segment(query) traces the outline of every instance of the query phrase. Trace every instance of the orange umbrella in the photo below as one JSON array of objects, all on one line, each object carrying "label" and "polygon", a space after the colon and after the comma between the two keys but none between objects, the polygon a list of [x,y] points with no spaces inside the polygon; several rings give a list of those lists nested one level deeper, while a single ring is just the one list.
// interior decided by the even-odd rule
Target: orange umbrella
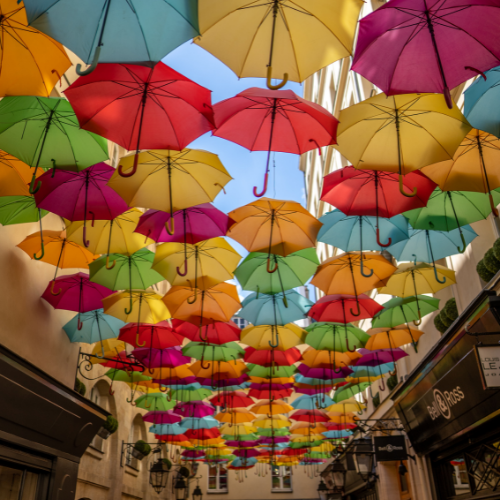
[{"label": "orange umbrella", "polygon": [[232,211],[227,215],[236,222],[229,230],[227,235],[241,244],[250,252],[268,252],[268,272],[274,272],[277,268],[277,261],[273,271],[270,270],[270,254],[285,256],[303,249],[315,246],[318,232],[322,224],[297,202],[271,199],[267,198],[263,198]]},{"label": "orange umbrella", "polygon": [[236,286],[225,282],[223,282],[205,290],[201,290],[194,288],[179,286],[172,287],[162,299],[168,308],[174,318],[190,322],[196,324],[204,325],[209,324],[215,321],[228,322],[235,313],[242,307],[238,295]]},{"label": "orange umbrella", "polygon": [[364,348],[371,350],[384,349],[394,349],[411,343],[416,350],[416,344],[419,338],[425,333],[417,329],[412,329],[405,325],[399,326],[387,329],[382,328],[372,329],[367,331],[367,334],[371,336]]},{"label": "orange umbrella", "polygon": [[311,428],[315,434],[328,431],[326,427],[320,423],[314,422],[310,422],[300,421],[294,423],[290,428],[291,434],[307,434],[311,433]]},{"label": "orange umbrella", "polygon": [[257,403],[250,408],[251,411],[257,415],[276,415],[285,414],[294,410],[292,406],[284,402],[283,400],[278,399],[273,401],[267,400],[263,400]]},{"label": "orange umbrella", "polygon": [[312,367],[321,368],[329,368],[334,365],[337,368],[351,365],[362,356],[356,351],[352,353],[348,351],[344,353],[324,350],[317,350],[311,347],[303,353],[303,362],[312,369]]},{"label": "orange umbrella", "polygon": [[[274,378],[273,376],[272,381],[272,383],[279,384],[283,384],[294,383],[295,379],[292,377],[278,377]],[[269,383],[271,379],[267,378],[252,376],[250,376],[250,382],[253,383]]]},{"label": "orange umbrella", "polygon": [[247,369],[246,364],[241,360],[233,360],[228,362],[222,361],[204,361],[203,366],[201,361],[197,361],[190,366],[191,370],[196,377],[203,378],[210,378],[213,376],[214,380],[230,378],[239,378]]},{"label": "orange umbrella", "polygon": [[339,424],[355,424],[361,419],[352,412],[341,413],[332,411],[327,413],[329,417],[331,422]]},{"label": "orange umbrella", "polygon": [[[29,185],[33,174],[30,167],[25,163],[13,156],[5,152],[0,150],[0,197],[7,196],[32,196],[29,192]],[[44,173],[43,170],[38,170],[35,177],[38,177]]]},{"label": "orange umbrella", "polygon": [[240,423],[251,422],[255,420],[256,416],[251,412],[245,408],[237,408],[229,409],[228,407],[227,411],[219,413],[213,417],[221,423],[239,424]]},{"label": "orange umbrella", "polygon": [[180,365],[176,367],[162,367],[150,369],[146,369],[144,373],[149,376],[156,380],[169,379],[183,379],[194,376],[188,365]]}]

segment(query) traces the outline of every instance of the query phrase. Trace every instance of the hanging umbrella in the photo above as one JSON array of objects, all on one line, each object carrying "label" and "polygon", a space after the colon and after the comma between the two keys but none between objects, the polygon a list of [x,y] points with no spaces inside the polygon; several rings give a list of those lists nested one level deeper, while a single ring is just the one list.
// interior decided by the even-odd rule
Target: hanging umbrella
[{"label": "hanging umbrella", "polygon": [[178,46],[199,34],[198,23],[198,13],[196,3],[186,0],[173,3],[169,1],[149,2],[145,3],[139,0],[94,0],[84,5],[76,0],[52,1],[54,0],[26,0],[25,5],[30,27],[37,28],[67,47],[92,67],[84,71],[77,65],[78,75],[89,73],[100,62],[157,62]]},{"label": "hanging umbrella", "polygon": [[[183,338],[179,335],[169,326],[163,322],[155,324],[148,324],[142,323],[138,325],[133,323],[123,326],[120,330],[119,335],[119,339],[135,347],[140,347],[144,346],[155,349],[163,349],[180,345],[183,343]],[[137,337],[137,330],[139,333]]]},{"label": "hanging umbrella", "polygon": [[282,326],[270,325],[250,326],[242,330],[240,339],[242,343],[259,350],[269,350],[275,348],[280,351],[285,351],[300,344],[304,341],[306,335],[306,331],[292,323]]},{"label": "hanging umbrella", "polygon": [[210,399],[210,403],[215,406],[231,409],[238,408],[245,408],[255,403],[252,398],[248,396],[245,392],[241,391],[235,391],[233,392],[223,393],[219,395],[215,396]]},{"label": "hanging umbrella", "polygon": [[388,247],[393,241],[389,238],[387,243],[382,243],[380,237],[379,217],[389,218],[408,210],[425,207],[430,196],[437,185],[418,172],[413,172],[404,176],[402,180],[403,185],[411,191],[416,191],[417,195],[411,197],[403,196],[398,188],[398,176],[393,173],[374,170],[362,170],[349,166],[328,174],[324,179],[321,200],[331,204],[335,206],[348,216],[355,215],[366,215],[375,216],[376,242],[380,247]]},{"label": "hanging umbrella", "polygon": [[286,257],[273,254],[270,260],[274,262],[273,266],[277,268],[276,272],[271,274],[267,272],[267,264],[268,254],[259,252],[252,252],[243,260],[234,272],[235,277],[237,278],[243,289],[268,294],[273,294],[286,291],[304,285],[315,272],[319,263],[315,248],[307,248],[290,254]]},{"label": "hanging umbrella", "polygon": [[[245,352],[244,359],[246,363],[251,363],[266,367],[272,367],[273,365],[280,366],[290,366],[301,360],[302,357],[300,351],[296,348],[292,347],[284,351],[266,350],[258,350],[252,347],[246,347]],[[267,385],[273,384],[271,382]]]},{"label": "hanging umbrella", "polygon": [[257,403],[250,408],[250,410],[257,415],[281,415],[286,414],[295,409],[293,407],[282,400],[276,400],[272,401],[266,400],[262,400]]},{"label": "hanging umbrella", "polygon": [[352,68],[384,91],[387,95],[432,92],[444,94],[447,106],[451,109],[453,104],[449,90],[500,63],[499,35],[496,27],[500,21],[500,12],[497,5],[486,2],[455,2],[448,0],[425,0],[417,2],[410,0],[399,0],[384,5],[361,20],[355,55]]},{"label": "hanging umbrella", "polygon": [[[149,210],[142,215],[135,231],[148,237],[159,243],[164,242],[173,242],[193,245],[205,240],[216,237],[225,236],[229,228],[234,222],[223,212],[219,210],[210,203],[204,203],[174,212],[173,220],[173,227],[177,226],[183,229],[170,236],[166,228],[171,217],[170,214],[159,210]],[[187,158],[184,162],[188,163]]]},{"label": "hanging umbrella", "polygon": [[0,113],[2,117],[0,125],[0,148],[13,155],[34,169],[30,187],[30,193],[36,192],[41,186],[40,182],[35,183],[39,168],[44,169],[56,167],[75,171],[79,171],[97,163],[108,159],[108,147],[105,139],[87,131],[80,129],[77,118],[69,102],[62,98],[47,98],[30,96],[4,97],[0,103]]},{"label": "hanging umbrella", "polygon": [[500,80],[500,67],[497,67],[485,72],[485,78],[478,78],[464,91],[464,113],[468,121],[476,128],[494,135],[500,138],[500,121],[498,118],[498,101],[497,97],[499,88],[498,83]]},{"label": "hanging umbrella", "polygon": [[405,345],[412,344],[416,352],[416,347],[418,340],[425,332],[415,329],[409,328],[406,324],[388,329],[371,329],[366,333],[371,336],[365,346],[367,350],[390,349],[395,349]]},{"label": "hanging umbrella", "polygon": [[[30,196],[29,189],[30,181],[32,177],[32,173],[30,170],[30,166],[13,156],[5,152],[0,150],[0,197],[15,197],[25,197]],[[44,172],[40,171],[36,173],[38,178]],[[0,74],[0,81],[1,79],[1,72]]]},{"label": "hanging umbrella", "polygon": [[[125,343],[113,338],[109,339],[105,339],[96,343],[92,350],[91,354],[97,357],[90,358],[90,364],[98,364],[105,365],[107,360],[101,358],[114,358],[119,356],[126,348]],[[102,352],[102,356],[98,355]]]},{"label": "hanging umbrella", "polygon": [[202,418],[202,417],[214,415],[216,409],[209,403],[201,401],[196,401],[187,403],[179,402],[176,405],[174,410],[176,413],[185,417]]},{"label": "hanging umbrella", "polygon": [[272,388],[264,387],[262,388],[250,388],[249,393],[250,396],[256,399],[270,398],[279,399],[286,398],[290,397],[293,393],[293,388],[286,389],[282,388]]},{"label": "hanging umbrella", "polygon": [[[139,408],[145,409],[151,412],[166,412],[170,410],[175,407],[175,402],[169,400],[164,394],[158,393],[154,393],[152,394],[148,394],[141,396],[135,400],[135,405]],[[160,423],[159,421],[154,423]]]},{"label": "hanging umbrella", "polygon": [[143,364],[147,368],[151,370],[158,368],[173,368],[190,363],[191,359],[188,357],[183,355],[181,347],[177,346],[163,349],[156,349],[151,347],[137,348],[132,351],[133,356]]},{"label": "hanging umbrella", "polygon": [[439,309],[440,299],[435,298],[424,295],[412,296],[403,298],[399,297],[395,297],[383,304],[383,309],[374,316],[372,323],[372,328],[387,327],[392,327],[403,324],[407,324],[412,321],[418,322],[419,318],[419,309],[421,318]]},{"label": "hanging umbrella", "polygon": [[362,356],[359,359],[356,364],[357,367],[363,366],[376,367],[388,363],[394,363],[398,360],[409,355],[406,352],[399,348],[389,348],[387,349],[378,349],[376,350],[360,349],[359,352]]},{"label": "hanging umbrella", "polygon": [[185,429],[194,429],[198,430],[205,429],[212,429],[218,427],[219,423],[215,418],[211,416],[206,416],[208,417],[198,418],[188,417],[184,418],[180,424],[181,427]]},{"label": "hanging umbrella", "polygon": [[252,193],[257,197],[263,196],[267,190],[271,153],[273,151],[297,154],[302,154],[313,149],[336,144],[336,137],[338,121],[331,113],[321,106],[300,97],[290,90],[279,91],[256,88],[250,88],[233,97],[218,103],[214,106],[216,129],[214,135],[234,142],[252,151],[268,151],[263,190],[259,194],[255,186]]},{"label": "hanging umbrella", "polygon": [[323,395],[317,395],[311,396],[303,395],[295,399],[291,404],[292,407],[297,410],[312,410],[324,408],[334,403],[329,396]]},{"label": "hanging umbrella", "polygon": [[34,199],[32,196],[5,196],[0,198],[0,224],[5,226],[9,225],[36,222],[41,221],[41,218],[45,217],[49,212],[38,208]]},{"label": "hanging umbrella", "polygon": [[183,347],[182,351],[185,356],[199,360],[203,363],[204,360],[215,361],[228,361],[243,357],[244,353],[244,349],[234,342],[230,342],[223,345],[219,345],[200,342],[190,342]]},{"label": "hanging umbrella", "polygon": [[165,411],[163,410],[149,411],[141,417],[145,423],[146,422],[156,424],[173,424],[178,423],[182,420],[182,416],[176,413],[174,409]]},{"label": "hanging umbrella", "polygon": [[[132,164],[118,167],[118,172],[121,176],[128,177],[135,175],[140,158],[139,153],[141,149],[172,149],[179,151],[198,137],[214,128],[210,91],[192,81],[161,62],[152,67],[129,64],[101,64],[90,74],[79,78],[65,91],[65,95],[73,106],[81,127],[104,136],[128,150],[136,150]],[[126,167],[133,167],[128,171],[124,172]],[[151,208],[160,208],[151,205],[147,205]]]},{"label": "hanging umbrella", "polygon": [[[225,4],[215,5],[208,0],[201,0],[199,4],[200,26],[201,37],[195,38],[195,42],[229,66],[240,77],[267,77],[268,88],[281,88],[288,79],[299,82],[326,66],[351,54],[357,21],[362,4],[357,0],[350,0],[340,5],[328,3],[312,3],[305,0],[294,0],[287,2],[276,0],[264,3],[256,3],[251,0],[244,0],[234,4]],[[271,78],[281,78],[284,74],[284,81],[275,86],[271,84]]]},{"label": "hanging umbrella", "polygon": [[240,254],[223,238],[218,237],[194,244],[166,243],[157,246],[153,269],[162,275],[172,286],[194,286],[195,288],[206,289],[225,281],[233,278],[233,272],[236,268],[241,258]]},{"label": "hanging umbrella", "polygon": [[259,377],[268,379],[272,377],[276,381],[283,377],[290,377],[297,369],[293,366],[264,367],[257,365],[249,364],[248,366],[249,370],[248,374],[252,377]]},{"label": "hanging umbrella", "polygon": [[263,325],[278,325],[282,326],[295,321],[305,318],[313,304],[312,302],[294,290],[289,290],[283,293],[279,293],[272,295],[251,293],[242,302],[242,309],[238,312],[238,316],[246,320],[256,326]]},{"label": "hanging umbrella", "polygon": [[399,192],[407,197],[415,196],[419,189],[408,192],[404,189],[403,175],[427,165],[452,158],[459,145],[471,128],[466,119],[455,105],[449,110],[440,95],[430,94],[408,94],[389,97],[383,94],[379,94],[360,103],[343,110],[339,117],[341,124],[339,128],[337,149],[356,167],[365,169],[391,171],[399,174]]},{"label": "hanging umbrella", "polygon": [[[363,319],[371,318],[381,311],[383,307],[375,301],[363,293],[357,297],[344,294],[339,294],[335,295],[327,295],[320,298],[311,308],[307,315],[316,321],[321,322],[349,323],[353,321],[357,321]],[[357,304],[358,302],[360,309],[360,315],[356,316],[351,313],[352,308]]]},{"label": "hanging umbrella", "polygon": [[209,366],[206,367],[199,361],[192,364],[190,368],[195,375],[200,378],[213,378],[214,381],[223,380],[229,378],[238,378],[247,370],[247,366],[240,360],[234,360],[227,362],[223,361],[215,362],[208,361],[205,363]]},{"label": "hanging umbrella", "polygon": [[248,410],[244,408],[231,408],[224,412],[220,412],[214,417],[218,422],[225,423],[240,424],[238,423],[252,422],[256,417],[253,413]]},{"label": "hanging umbrella", "polygon": [[363,330],[352,325],[347,324],[320,322],[315,322],[306,327],[307,335],[305,343],[318,350],[328,350],[342,352],[353,352],[356,348],[363,347],[367,341],[368,337]]},{"label": "hanging umbrella", "polygon": [[333,402],[337,403],[353,398],[358,394],[364,392],[371,384],[367,382],[365,382],[358,384],[349,384],[342,387],[336,391],[333,397]]},{"label": "hanging umbrella", "polygon": [[173,327],[176,333],[185,337],[192,341],[201,342],[206,338],[206,342],[220,345],[229,342],[239,341],[241,329],[232,321],[227,322],[215,322],[202,327],[201,329],[197,326],[186,321],[174,319],[172,322]]},{"label": "hanging umbrella", "polygon": [[211,395],[211,391],[206,389],[196,388],[189,390],[185,388],[174,390],[171,393],[171,397],[173,401],[188,402],[201,401],[207,398]]},{"label": "hanging umbrella", "polygon": [[350,366],[354,364],[360,356],[355,352],[348,351],[342,352],[337,352],[330,350],[319,350],[309,347],[303,354],[303,363],[312,368],[318,368],[344,367]]}]

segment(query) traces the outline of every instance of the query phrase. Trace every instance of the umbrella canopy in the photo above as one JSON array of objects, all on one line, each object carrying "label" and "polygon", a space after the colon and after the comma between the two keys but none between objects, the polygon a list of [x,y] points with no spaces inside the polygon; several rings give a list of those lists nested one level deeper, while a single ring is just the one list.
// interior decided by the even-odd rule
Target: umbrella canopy
[{"label": "umbrella canopy", "polygon": [[430,92],[443,93],[450,109],[453,103],[449,91],[480,73],[498,65],[500,61],[500,37],[496,29],[500,19],[500,12],[494,2],[464,2],[429,0],[398,0],[383,6],[361,20],[355,55],[352,69],[367,78],[388,95]]},{"label": "umbrella canopy", "polygon": [[172,322],[175,332],[193,341],[202,342],[205,338],[208,343],[221,345],[230,342],[239,341],[241,329],[233,322],[215,322],[202,327],[201,330],[198,326],[188,322],[175,319]]},{"label": "umbrella canopy", "polygon": [[233,409],[234,408],[245,408],[255,403],[248,395],[242,391],[226,392],[216,396],[215,396],[210,399],[210,403],[215,406],[225,407]]},{"label": "umbrella canopy", "polygon": [[307,332],[293,323],[288,324],[283,326],[268,325],[254,326],[246,327],[241,333],[240,342],[259,350],[269,350],[275,348],[280,351],[285,351],[300,344],[304,341]]},{"label": "umbrella canopy", "polygon": [[[105,312],[126,322],[155,324],[170,318],[170,314],[166,306],[162,301],[162,297],[154,292],[151,288],[148,290],[130,290],[126,292],[118,292],[108,296],[102,303]],[[136,330],[138,335],[140,331],[137,324]]]},{"label": "umbrella canopy", "polygon": [[[30,166],[13,156],[5,152],[0,150],[0,197],[13,196],[30,196],[29,189],[30,181],[32,177],[32,173],[30,170]],[[37,176],[42,175],[42,171],[37,172]]]},{"label": "umbrella canopy", "polygon": [[176,211],[173,216],[173,226],[178,228],[177,232],[171,235],[167,231],[166,226],[171,217],[168,213],[158,210],[149,210],[142,215],[135,231],[158,242],[174,242],[193,245],[200,242],[208,239],[226,235],[229,228],[234,222],[223,212],[219,210],[210,203],[205,203]]},{"label": "umbrella canopy", "polygon": [[276,0],[263,4],[247,0],[240,1],[236,4],[225,4],[215,5],[208,0],[200,0],[199,5],[201,37],[195,39],[196,43],[213,54],[227,65],[240,77],[267,77],[270,88],[279,88],[285,84],[271,86],[271,78],[281,78],[285,73],[285,79],[300,82],[323,67],[351,54],[358,15],[362,5],[358,0],[349,0],[340,6],[328,3],[311,3],[306,0],[295,0],[284,3]]},{"label": "umbrella canopy", "polygon": [[208,398],[211,394],[210,390],[200,388],[196,388],[189,390],[185,388],[177,389],[171,392],[171,396],[172,400],[183,402],[201,401],[206,398]]},{"label": "umbrella canopy", "polygon": [[[266,367],[270,367],[274,365],[281,366],[291,366],[300,360],[302,356],[299,350],[293,347],[284,351],[266,350],[258,350],[252,347],[246,347],[245,352],[244,359],[246,363],[251,363]],[[270,388],[271,380],[268,384],[261,384],[259,388],[264,389],[266,385]]]},{"label": "umbrella canopy", "polygon": [[30,26],[37,28],[69,48],[85,62],[94,66],[99,62],[129,62],[142,61],[157,62],[179,45],[199,34],[198,23],[198,12],[196,2],[185,0],[173,3],[168,1],[145,3],[138,0],[120,0],[116,1],[94,0],[84,6],[77,0],[54,1],[50,0],[27,0],[25,3]]},{"label": "umbrella canopy", "polygon": [[418,340],[425,332],[416,329],[412,329],[405,325],[401,325],[390,329],[374,329],[368,330],[367,334],[371,335],[370,338],[366,344],[366,349],[370,350],[387,349],[394,349],[406,345],[411,344],[415,347]]},{"label": "umbrella canopy", "polygon": [[201,401],[195,401],[186,403],[182,402],[178,402],[174,410],[176,413],[185,417],[201,418],[207,416],[212,416],[215,412],[215,408],[209,403]]},{"label": "umbrella canopy", "polygon": [[306,328],[307,336],[304,342],[317,350],[327,350],[345,352],[364,346],[368,339],[368,337],[364,331],[359,328],[349,324],[348,325],[336,323],[320,322],[314,322]]},{"label": "umbrella canopy", "polygon": [[132,323],[122,327],[119,333],[119,339],[135,347],[144,346],[155,349],[164,349],[175,346],[182,345],[184,339],[179,335],[165,322],[161,322],[156,324],[147,324],[143,323],[139,324]]},{"label": "umbrella canopy", "polygon": [[[333,402],[337,403],[353,398],[358,394],[364,392],[371,384],[367,382],[363,382],[358,384],[348,384],[342,387],[336,391],[333,397]],[[332,407],[330,405],[329,409]]]},{"label": "umbrella canopy", "polygon": [[372,323],[372,328],[387,327],[392,327],[403,324],[407,324],[413,321],[417,321],[422,317],[435,311],[439,308],[440,299],[435,298],[424,295],[401,297],[395,297],[383,304],[383,309],[374,316]]},{"label": "umbrella canopy", "polygon": [[[222,423],[228,423],[237,424],[246,422],[250,422],[254,421],[256,417],[253,413],[246,409],[241,407],[239,408],[232,408],[227,410],[223,412],[218,413],[214,418],[218,421]],[[255,444],[253,441],[251,447]]]},{"label": "umbrella canopy", "polygon": [[142,416],[143,421],[155,424],[173,424],[178,423],[182,420],[182,416],[176,414],[175,409],[164,411],[160,410],[154,411],[149,411]]},{"label": "umbrella canopy", "polygon": [[323,395],[313,395],[315,396],[302,395],[295,399],[291,404],[292,407],[297,410],[313,410],[329,406],[334,403],[329,396]]},{"label": "umbrella canopy", "polygon": [[290,90],[271,90],[256,88],[250,88],[231,98],[218,103],[214,107],[216,128],[215,135],[236,143],[252,151],[268,151],[264,187],[260,193],[254,188],[254,196],[263,196],[267,189],[271,151],[301,154],[313,149],[336,144],[336,136],[338,121],[329,111],[317,104],[303,99]]},{"label": "umbrella canopy", "polygon": [[192,360],[188,357],[183,355],[180,346],[175,346],[170,348],[160,349],[155,349],[151,347],[138,348],[134,349],[132,353],[136,359],[137,359],[145,366],[151,370],[158,368],[173,368],[187,364]]},{"label": "umbrella canopy", "polygon": [[406,352],[399,348],[393,348],[395,349],[388,348],[390,349],[380,349],[372,351],[365,349],[360,349],[359,352],[362,356],[357,362],[356,366],[370,366],[375,367],[387,363],[394,363],[398,360],[409,355]]},{"label": "umbrella canopy", "polygon": [[[319,299],[311,308],[307,315],[316,321],[321,322],[349,323],[353,321],[357,321],[363,319],[371,318],[384,308],[374,300],[367,296],[362,294],[357,297],[343,294],[327,295]],[[356,302],[358,303],[361,311],[360,315],[353,315],[351,311],[356,306]]]},{"label": "umbrella canopy", "polygon": [[243,357],[244,353],[244,349],[234,342],[230,342],[223,345],[210,344],[202,342],[189,342],[182,350],[183,354],[188,357],[201,360],[202,362],[206,359],[212,361],[228,361]]},{"label": "umbrella canopy", "polygon": [[257,415],[272,415],[270,416],[278,415],[282,415],[294,410],[294,408],[290,405],[279,399],[272,401],[266,400],[262,400],[257,403],[250,408],[250,410]]},{"label": "umbrella canopy", "polygon": [[[168,399],[164,394],[158,393],[154,393],[152,394],[148,394],[141,396],[135,400],[135,405],[139,408],[146,409],[151,412],[165,412],[170,410],[175,407],[175,402]],[[154,422],[157,423],[163,423],[161,422]]]},{"label": "umbrella canopy", "polygon": [[[322,368],[342,367],[350,366],[355,363],[356,363],[360,356],[357,352],[345,351],[347,352],[338,352],[330,350],[319,350],[309,347],[303,354],[303,361],[308,367],[313,368],[317,367]],[[296,383],[301,383],[302,378],[299,378]]]},{"label": "umbrella canopy", "polygon": [[0,224],[5,226],[8,225],[37,222],[46,215],[49,213],[36,207],[36,202],[32,196],[4,196],[0,198]]}]

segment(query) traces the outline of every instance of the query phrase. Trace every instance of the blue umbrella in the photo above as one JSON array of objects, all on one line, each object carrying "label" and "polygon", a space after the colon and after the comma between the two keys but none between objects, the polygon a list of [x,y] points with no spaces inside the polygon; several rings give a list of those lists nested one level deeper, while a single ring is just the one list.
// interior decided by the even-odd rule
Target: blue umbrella
[{"label": "blue umbrella", "polygon": [[246,297],[242,303],[242,308],[238,315],[254,325],[284,325],[306,317],[309,310],[314,304],[294,290],[289,290],[283,293],[279,293],[272,295],[253,293]]},{"label": "blue umbrella", "polygon": [[368,377],[372,377],[374,378],[387,373],[394,371],[395,367],[395,364],[391,362],[392,363],[384,363],[377,366],[352,366],[350,367],[354,372],[349,376],[353,378]]},{"label": "blue umbrella", "polygon": [[[317,378],[313,378],[304,376],[300,374],[296,374],[294,376],[295,378],[295,382],[310,385],[323,385],[325,384],[325,380]],[[338,383],[344,381],[344,379],[335,379],[335,383]]]},{"label": "blue umbrella", "polygon": [[149,432],[159,435],[179,435],[185,433],[185,428],[182,428],[179,424],[154,424],[149,428]]},{"label": "blue umbrella", "polygon": [[323,432],[322,435],[326,437],[324,438],[331,439],[337,439],[346,438],[352,435],[354,433],[350,430],[330,430],[332,431]]},{"label": "blue umbrella", "polygon": [[301,396],[294,400],[291,405],[294,409],[313,410],[320,408],[324,408],[333,404],[333,400],[325,394],[317,394],[312,396],[306,395]]},{"label": "blue umbrella", "polygon": [[251,457],[243,459],[238,457],[231,462],[231,467],[236,467],[234,468],[243,467],[251,467],[255,465],[258,461],[255,457]]},{"label": "blue umbrella", "polygon": [[130,63],[157,62],[181,44],[199,35],[198,18],[198,0],[25,0],[25,6],[29,24],[53,38],[71,50],[87,63],[93,63],[88,70],[81,71],[81,66],[77,64],[77,73],[81,75],[90,73],[99,62]]},{"label": "blue umbrella", "polygon": [[485,78],[479,78],[464,92],[464,113],[468,121],[473,127],[490,133],[500,138],[500,66],[490,70],[485,73]]},{"label": "blue umbrella", "polygon": [[188,417],[183,419],[180,425],[183,429],[208,429],[215,428],[219,426],[219,422],[215,418],[211,416],[200,418]]},{"label": "blue umbrella", "polygon": [[118,337],[120,329],[125,326],[124,322],[110,315],[104,314],[103,309],[91,311],[85,313],[81,313],[80,318],[82,328],[78,330],[78,315],[76,316],[63,326],[65,332],[71,342],[79,342],[91,344]]}]

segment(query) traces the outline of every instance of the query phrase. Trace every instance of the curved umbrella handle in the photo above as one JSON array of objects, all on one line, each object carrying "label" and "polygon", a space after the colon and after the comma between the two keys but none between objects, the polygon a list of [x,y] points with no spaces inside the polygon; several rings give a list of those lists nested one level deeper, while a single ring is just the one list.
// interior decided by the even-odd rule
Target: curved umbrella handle
[{"label": "curved umbrella handle", "polygon": [[109,265],[110,259],[109,253],[106,257],[106,269],[109,270],[113,269],[114,268],[116,264],[116,260],[113,261],[111,266]]},{"label": "curved umbrella handle", "polygon": [[173,217],[171,213],[171,216],[169,220],[165,222],[165,228],[167,232],[170,236],[173,236],[175,231],[175,222]]},{"label": "curved umbrella handle", "polygon": [[37,253],[33,254],[33,258],[36,260],[42,260],[45,254],[45,251],[43,237],[42,235],[41,242],[41,254],[38,258],[36,254]]},{"label": "curved umbrella handle", "polygon": [[187,303],[191,305],[195,303],[197,299],[198,289],[199,288],[194,288],[194,295],[192,301],[189,297],[186,299]]},{"label": "curved umbrella handle", "polygon": [[160,392],[165,393],[168,391],[168,387],[164,385],[163,386],[161,383],[159,388]]},{"label": "curved umbrella handle", "polygon": [[[147,409],[151,408],[152,404],[153,403],[148,404],[147,401],[147,397],[144,403],[146,409]],[[136,406],[135,402],[133,405],[134,406]]]},{"label": "curved umbrella handle", "polygon": [[448,108],[451,109],[453,108],[453,102],[449,88],[446,85],[443,90],[443,94],[445,98],[446,103]]},{"label": "curved umbrella handle", "polygon": [[265,194],[267,190],[269,173],[266,171],[264,179],[264,185],[262,190],[259,194],[257,191],[257,187],[254,186],[253,191],[253,195],[256,197],[261,197]]},{"label": "curved umbrella handle", "polygon": [[362,252],[361,251],[360,266],[360,271],[362,275],[363,276],[367,278],[371,277],[374,273],[374,271],[372,268],[370,274],[365,274],[364,272],[363,257],[364,257]]},{"label": "curved umbrella handle", "polygon": [[462,241],[463,247],[464,248],[457,247],[458,252],[462,254],[465,252],[467,246],[464,235],[463,234],[460,229],[460,236]]},{"label": "curved umbrella handle", "polygon": [[130,295],[129,309],[128,310],[125,306],[124,311],[126,315],[132,314],[131,313],[133,309],[133,302],[132,295]]},{"label": "curved umbrella handle", "polygon": [[184,272],[181,272],[179,267],[176,267],[176,271],[179,276],[186,276],[188,271],[188,262],[186,258],[184,261]]},{"label": "curved umbrella handle", "polygon": [[59,289],[56,293],[54,290],[55,284],[55,280],[52,280],[50,291],[52,295],[56,296],[60,294],[62,290],[63,289]]},{"label": "curved umbrella handle", "polygon": [[[376,232],[376,236],[377,244],[382,247],[384,248],[388,247],[392,244],[392,240],[389,236],[388,240],[389,241],[385,244],[380,241],[380,233],[379,228],[377,225]],[[415,196],[413,195],[406,195],[409,196]],[[416,191],[415,189],[415,193],[416,195]]]},{"label": "curved umbrella handle", "polygon": [[209,369],[211,365],[210,366],[210,362],[209,361],[207,366],[204,365],[204,360],[205,362],[203,355],[200,361],[200,365],[202,369]]},{"label": "curved umbrella handle", "polygon": [[34,194],[38,192],[41,187],[41,181],[38,181],[35,187],[36,175],[34,172],[29,187],[29,192],[30,194]]},{"label": "curved umbrella handle", "polygon": [[84,224],[83,231],[83,242],[85,247],[88,248],[90,244],[91,243],[87,240],[86,235],[87,235],[86,230],[87,229],[85,225]]},{"label": "curved umbrella handle", "polygon": [[116,392],[112,390],[112,388],[113,380],[110,386],[108,391],[109,393],[109,395],[113,396],[115,393]]},{"label": "curved umbrella handle", "polygon": [[166,398],[168,402],[171,402],[172,400],[172,392],[170,391],[166,393]]},{"label": "curved umbrella handle", "polygon": [[446,277],[443,276],[443,281],[440,280],[438,276],[436,266],[434,262],[433,268],[435,277],[435,278],[438,283],[442,284],[446,283]]},{"label": "curved umbrella handle", "polygon": [[273,85],[271,81],[272,70],[272,66],[268,66],[267,73],[267,87],[272,90],[278,90],[285,86],[288,81],[288,73],[284,73],[283,77],[283,81],[276,85]]},{"label": "curved umbrella handle", "polygon": [[137,347],[144,347],[146,345],[146,341],[144,340],[145,341],[141,344],[139,340],[139,332],[137,332],[136,335],[136,343]]},{"label": "curved umbrella handle", "polygon": [[202,325],[200,325],[199,334],[200,339],[204,342],[208,342],[208,324],[207,327],[207,333],[206,337],[203,337],[202,333],[203,327],[202,329]]},{"label": "curved umbrella handle", "polygon": [[137,152],[134,157],[134,161],[132,170],[129,172],[125,173],[121,164],[118,167],[118,172],[121,177],[123,177],[127,178],[131,177],[136,173],[138,166],[138,155],[139,153]]},{"label": "curved umbrella handle", "polygon": [[[415,326],[419,326],[422,322],[422,318],[420,309],[418,307],[417,312],[419,317],[419,320],[415,321],[413,321],[413,322]],[[416,305],[418,306],[418,304]]]},{"label": "curved umbrella handle", "polygon": [[268,343],[271,348],[275,348],[279,347],[279,334],[277,330],[275,334],[276,343],[274,344],[271,339]]},{"label": "curved umbrella handle", "polygon": [[82,330],[83,326],[83,323],[80,318],[80,314],[79,312],[77,323],[77,328],[78,330]]},{"label": "curved umbrella handle", "polygon": [[288,309],[288,301],[286,296],[284,292],[283,297],[283,303],[286,309],[287,307]]},{"label": "curved umbrella handle", "polygon": [[465,66],[464,69],[473,71],[474,72],[483,77],[486,82],[487,79],[485,73],[477,69],[470,66]]},{"label": "curved umbrella handle", "polygon": [[213,184],[215,185],[213,186],[219,186],[226,196],[227,193],[223,185],[217,182]]},{"label": "curved umbrella handle", "polygon": [[276,261],[274,266],[271,270],[270,265],[270,255],[267,259],[267,271],[270,275],[271,274],[277,271],[278,267],[278,262]]},{"label": "curved umbrella handle", "polygon": [[350,309],[350,313],[354,316],[360,316],[361,312],[359,302],[356,297],[357,312],[355,313],[351,307]]},{"label": "curved umbrella handle", "polygon": [[413,188],[413,192],[411,193],[406,193],[404,190],[403,181],[403,177],[400,173],[399,176],[399,189],[401,193],[402,194],[407,197],[413,197],[417,195],[417,188],[415,187]]},{"label": "curved umbrella handle", "polygon": [[[346,342],[346,348],[348,352],[354,353],[356,350],[356,346],[353,346],[355,347],[351,349],[349,345],[349,341],[347,335],[345,340]],[[340,371],[339,372],[340,374]]]},{"label": "curved umbrella handle", "polygon": [[381,378],[382,382],[382,388],[379,383],[379,386],[378,384],[379,390],[384,391],[386,387],[385,382],[385,381],[384,377]]},{"label": "curved umbrella handle", "polygon": [[313,142],[315,145],[318,151],[319,156],[322,156],[322,153],[321,148],[317,141],[314,139],[309,139],[309,142]]},{"label": "curved umbrella handle", "polygon": [[94,57],[91,64],[87,69],[83,70],[82,71],[82,66],[81,64],[77,64],[76,69],[76,73],[80,76],[85,76],[89,74],[94,71],[97,66],[99,59],[101,50],[101,46],[98,46],[95,51]]}]

